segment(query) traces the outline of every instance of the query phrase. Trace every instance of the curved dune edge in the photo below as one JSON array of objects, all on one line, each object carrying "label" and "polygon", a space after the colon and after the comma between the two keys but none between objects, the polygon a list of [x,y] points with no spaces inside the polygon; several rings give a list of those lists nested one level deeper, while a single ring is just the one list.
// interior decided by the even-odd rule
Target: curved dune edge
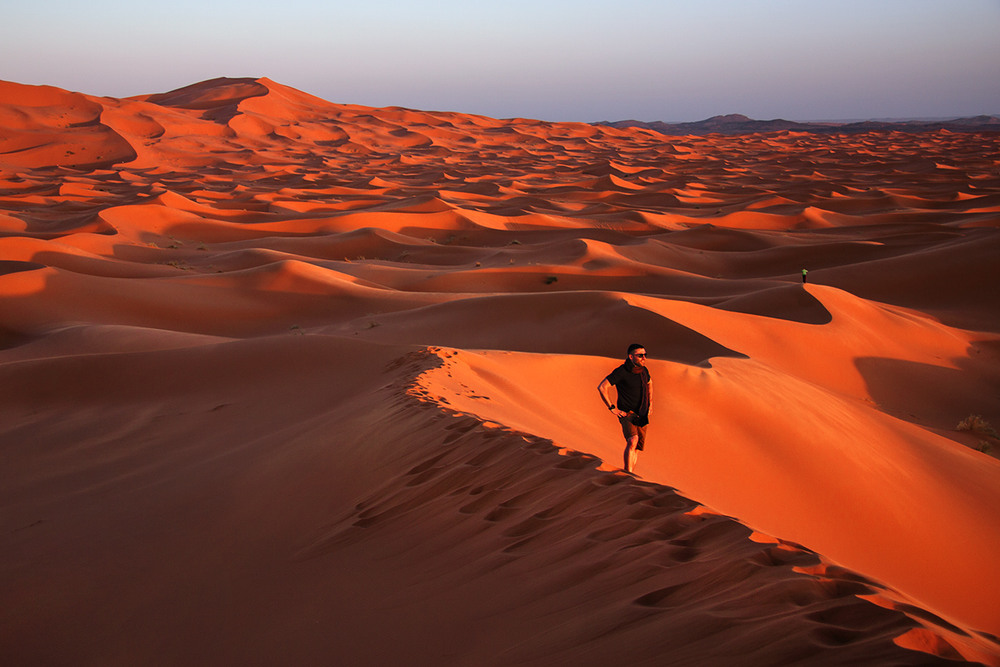
[{"label": "curved dune edge", "polygon": [[[1000,663],[992,645],[902,601],[894,590],[829,562],[802,546],[763,535],[684,496],[672,488],[606,469],[599,458],[459,411],[431,395],[437,375],[454,373],[467,352],[386,345],[314,335],[224,341],[143,335],[128,353],[101,350],[137,332],[109,329],[92,338],[88,352],[72,357],[38,357],[0,366],[0,397],[12,422],[47,422],[28,446],[13,451],[4,470],[6,566],[20,575],[9,584],[0,640],[12,660],[106,664],[119,661],[255,660],[264,655],[300,663],[331,655],[350,662],[466,661],[490,664],[683,660],[722,665],[738,654],[742,664],[880,662],[937,665],[942,660]],[[94,409],[95,389],[115,397],[114,408]]]},{"label": "curved dune edge", "polygon": [[[733,405],[752,402],[760,383],[746,382],[738,397],[717,395],[723,390],[716,382],[702,388],[708,375],[739,373],[728,366],[747,362],[718,360],[716,368],[696,370],[677,364],[652,362],[655,384],[671,386],[667,391],[685,395],[685,408],[657,407],[657,411],[671,413],[653,421],[647,451],[640,455],[639,474],[643,483],[676,488],[723,514],[740,516],[740,522],[762,531],[755,539],[767,541],[766,534],[783,536],[786,549],[809,543],[822,555],[822,562],[800,571],[817,574],[861,567],[869,576],[850,574],[873,588],[857,595],[876,604],[906,612],[922,626],[897,639],[903,646],[934,651],[933,646],[949,646],[941,656],[958,649],[967,659],[995,664],[1000,660],[1000,640],[974,624],[978,620],[992,618],[995,592],[989,584],[977,590],[992,560],[995,520],[977,511],[990,497],[966,495],[968,485],[984,491],[992,486],[996,470],[979,468],[976,461],[952,462],[955,485],[924,493],[922,485],[935,485],[934,477],[916,478],[905,460],[895,469],[883,465],[876,482],[865,480],[865,469],[878,466],[879,458],[902,455],[888,433],[878,433],[877,421],[859,414],[842,421],[862,424],[855,433],[865,450],[852,443],[826,455],[809,447],[797,458],[791,451],[804,448],[800,433],[770,433],[765,441],[755,441],[761,434],[749,434],[742,443],[714,400],[730,406],[728,418],[738,422],[751,414],[732,410]],[[493,424],[537,434],[567,456],[588,458],[597,469],[621,475],[620,432],[596,397],[596,381],[618,360],[486,351],[439,350],[442,366],[426,371],[417,381],[419,395],[445,408]],[[930,502],[936,511],[921,511],[921,532],[887,531],[901,495],[907,502]],[[693,427],[687,423],[710,419],[728,441],[719,444],[704,427]],[[828,435],[812,433],[811,441],[850,439],[849,434]],[[919,434],[927,445],[950,448],[935,435]],[[959,621],[953,613],[964,605],[973,612]],[[934,534],[937,552],[932,551],[924,533]],[[928,611],[928,598],[941,603],[935,612]],[[678,421],[677,413],[684,413],[684,423],[663,424],[660,420]],[[847,479],[856,492],[849,494],[841,489]],[[805,387],[793,382],[788,391],[801,392]],[[786,478],[789,467],[798,471],[794,480]],[[915,550],[922,550],[922,559],[907,558]],[[761,459],[762,448],[771,452]]]},{"label": "curved dune edge", "polygon": [[[218,79],[158,95],[119,100],[0,82],[0,580],[4,582],[0,652],[23,662],[91,664],[309,662],[343,656],[344,662],[601,663],[635,660],[751,664],[872,662],[910,665],[972,660],[997,665],[997,577],[1000,437],[955,425],[970,414],[1000,426],[999,134],[963,133],[669,137],[642,130],[334,104],[265,79]],[[633,339],[650,348],[657,389],[649,449],[634,480],[617,472],[621,437],[594,389]]]}]

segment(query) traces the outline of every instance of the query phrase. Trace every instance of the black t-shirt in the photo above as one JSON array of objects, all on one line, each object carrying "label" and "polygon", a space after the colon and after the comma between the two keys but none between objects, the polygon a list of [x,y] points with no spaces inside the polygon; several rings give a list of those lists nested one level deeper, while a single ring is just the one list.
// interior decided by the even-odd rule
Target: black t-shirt
[{"label": "black t-shirt", "polygon": [[629,371],[624,363],[611,372],[606,378],[608,382],[616,387],[618,396],[616,407],[621,411],[639,413],[643,394],[643,383],[649,381],[649,374],[648,369],[643,368],[641,373],[634,373]]}]

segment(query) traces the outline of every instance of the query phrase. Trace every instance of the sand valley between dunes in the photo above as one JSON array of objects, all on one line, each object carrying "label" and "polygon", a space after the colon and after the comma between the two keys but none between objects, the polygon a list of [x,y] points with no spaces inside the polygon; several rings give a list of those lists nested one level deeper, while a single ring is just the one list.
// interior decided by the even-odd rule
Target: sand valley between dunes
[{"label": "sand valley between dunes", "polygon": [[[0,81],[0,655],[6,665],[268,664],[703,665],[1000,663],[1000,330],[1000,133],[906,133],[667,136],[646,130],[335,104],[265,79],[218,79],[161,94],[119,100]],[[647,346],[655,389],[648,445],[633,477],[621,472],[622,434],[595,391],[633,341]]]}]

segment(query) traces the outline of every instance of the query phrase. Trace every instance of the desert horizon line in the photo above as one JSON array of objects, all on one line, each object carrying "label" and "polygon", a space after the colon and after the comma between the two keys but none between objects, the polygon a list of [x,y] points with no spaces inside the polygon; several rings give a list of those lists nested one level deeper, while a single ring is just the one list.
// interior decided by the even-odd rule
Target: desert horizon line
[{"label": "desert horizon line", "polygon": [[229,76],[223,75],[207,78],[167,90],[123,95],[106,95],[91,93],[84,90],[74,90],[54,84],[17,81],[9,79],[0,80],[23,85],[54,88],[82,94],[115,99],[133,99],[167,94],[215,82],[254,82],[269,81],[319,98],[330,103],[369,107],[375,109],[391,109],[396,108],[429,113],[452,113],[489,118],[496,120],[535,120],[548,123],[579,123],[593,125],[610,125],[624,123],[635,123],[647,125],[684,126],[728,119],[737,119],[743,122],[770,123],[782,122],[786,123],[828,125],[866,123],[939,123],[958,122],[984,119],[990,125],[995,124],[1000,132],[1000,110],[928,116],[914,115],[870,116],[859,115],[850,117],[800,118],[782,115],[771,118],[757,117],[735,110],[687,120],[666,118],[647,119],[638,117],[605,118],[586,121],[562,120],[548,120],[527,115],[495,116],[486,113],[462,111],[446,108],[428,108],[398,104],[380,105],[349,101],[336,101],[297,86],[287,84],[266,75],[256,76]]}]

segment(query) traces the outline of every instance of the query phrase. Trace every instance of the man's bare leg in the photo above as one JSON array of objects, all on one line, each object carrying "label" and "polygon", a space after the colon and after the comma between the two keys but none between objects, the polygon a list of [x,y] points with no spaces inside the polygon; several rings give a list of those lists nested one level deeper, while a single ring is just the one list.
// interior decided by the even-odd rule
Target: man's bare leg
[{"label": "man's bare leg", "polygon": [[635,435],[626,439],[626,447],[624,451],[624,468],[626,472],[633,473],[637,460],[638,452],[636,448],[638,443],[639,435]]}]

